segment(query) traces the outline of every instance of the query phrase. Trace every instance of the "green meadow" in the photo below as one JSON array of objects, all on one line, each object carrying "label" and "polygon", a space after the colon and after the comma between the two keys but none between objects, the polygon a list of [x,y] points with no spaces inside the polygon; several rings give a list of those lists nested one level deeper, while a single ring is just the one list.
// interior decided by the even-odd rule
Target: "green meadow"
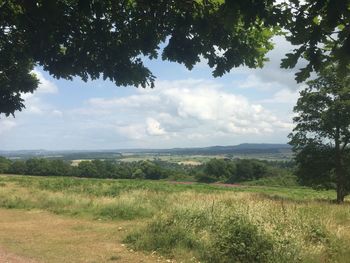
[{"label": "green meadow", "polygon": [[[80,228],[99,222],[117,226],[121,224],[126,226],[127,231],[117,232],[118,238],[114,241],[116,246],[123,244],[131,253],[140,253],[137,257],[148,257],[156,255],[161,259],[177,262],[347,262],[350,257],[350,208],[348,200],[344,205],[338,205],[332,202],[335,198],[335,191],[318,191],[303,187],[283,187],[240,185],[234,187],[203,184],[180,184],[166,181],[136,180],[83,179],[68,177],[43,177],[4,175],[0,177],[0,211],[16,210],[17,216],[33,211],[38,211],[68,220],[78,220]],[[62,257],[75,252],[64,249],[65,243],[60,246],[47,244],[39,239],[25,250],[20,250],[21,246],[13,246],[16,237],[6,237],[6,231],[1,233],[0,246],[18,252],[25,251],[25,255],[46,262],[50,262],[50,256],[44,253],[49,250],[57,251],[56,258],[60,261],[60,251],[66,251]],[[102,262],[119,258],[118,254],[100,260]],[[106,253],[102,247],[100,253]],[[88,262],[82,257],[81,262]],[[89,240],[92,244],[95,239]]]}]

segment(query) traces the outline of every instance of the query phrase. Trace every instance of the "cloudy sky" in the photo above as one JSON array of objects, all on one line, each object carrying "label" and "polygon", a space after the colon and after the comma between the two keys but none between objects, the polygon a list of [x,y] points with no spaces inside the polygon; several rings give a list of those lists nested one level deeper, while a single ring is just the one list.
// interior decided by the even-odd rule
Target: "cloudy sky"
[{"label": "cloudy sky", "polygon": [[40,68],[34,69],[41,82],[38,90],[33,94],[25,94],[26,109],[16,114],[16,118],[0,116],[0,150],[37,149],[57,150],[70,149],[156,148],[209,146],[214,145],[232,145],[246,142],[253,143],[286,143],[288,134],[292,128],[292,109],[297,99],[300,86],[295,83],[293,71],[279,68],[280,59],[291,47],[281,38],[275,38],[275,49],[268,54],[270,60],[263,69],[238,68],[220,78],[212,78],[210,69],[203,60],[191,72],[179,64],[161,61],[146,61],[147,65],[157,77],[155,89],[146,89],[131,87],[117,87],[111,82],[103,80],[84,82],[77,78],[72,81],[58,80],[54,79]]}]

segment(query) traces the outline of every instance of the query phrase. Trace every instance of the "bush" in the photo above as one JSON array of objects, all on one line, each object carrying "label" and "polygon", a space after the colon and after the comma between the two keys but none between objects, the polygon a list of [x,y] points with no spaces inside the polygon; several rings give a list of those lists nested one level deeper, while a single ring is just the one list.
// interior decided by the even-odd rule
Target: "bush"
[{"label": "bush", "polygon": [[205,256],[208,262],[220,262],[224,263],[235,262],[246,262],[248,263],[257,262],[261,263],[266,262],[272,262],[274,255],[274,242],[269,236],[259,231],[258,227],[249,222],[247,219],[237,216],[232,216],[222,221],[214,228],[213,235],[213,241]]},{"label": "bush", "polygon": [[157,251],[163,254],[167,254],[168,255],[172,254],[172,251],[179,248],[185,249],[193,249],[200,244],[196,241],[196,237],[191,233],[192,232],[187,230],[185,226],[181,224],[177,224],[175,219],[171,217],[166,217],[168,218],[157,219],[148,224],[147,228],[135,232],[127,236],[125,242],[132,244],[133,248],[149,251]]},{"label": "bush", "polygon": [[295,262],[296,258],[296,254],[290,253],[293,249],[292,244],[285,244],[282,250],[280,243],[267,233],[259,226],[252,223],[247,217],[240,214],[217,214],[204,210],[176,210],[169,214],[154,218],[146,227],[135,231],[127,236],[125,241],[137,250],[156,251],[171,256],[177,254],[180,250],[182,254],[192,254],[202,262],[230,263],[233,262],[248,263],[257,262],[261,263],[268,262]]}]

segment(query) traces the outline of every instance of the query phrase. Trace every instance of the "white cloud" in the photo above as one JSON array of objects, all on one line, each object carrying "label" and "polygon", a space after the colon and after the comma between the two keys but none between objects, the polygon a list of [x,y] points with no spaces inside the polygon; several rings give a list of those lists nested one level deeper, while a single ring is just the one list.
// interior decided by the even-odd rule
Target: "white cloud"
[{"label": "white cloud", "polygon": [[89,100],[89,104],[96,107],[100,109],[119,108],[127,107],[130,108],[136,108],[140,107],[151,106],[155,104],[153,103],[160,103],[159,98],[158,96],[144,94],[141,100],[139,95],[132,95],[128,97],[116,98],[107,100],[102,98],[93,98]]},{"label": "white cloud", "polygon": [[295,105],[299,97],[299,93],[301,89],[300,87],[299,89],[295,90],[286,89],[282,89],[278,91],[273,94],[272,98],[261,100],[261,103],[277,103],[284,104]]},{"label": "white cloud", "polygon": [[[58,89],[53,80],[38,70],[34,70],[41,82],[37,91],[22,95],[25,100],[26,109],[16,115],[16,121],[4,122],[0,119],[0,134],[7,132],[0,139],[1,147],[14,148],[60,148],[93,149],[131,147],[183,147],[217,145],[227,145],[245,142],[286,142],[286,136],[292,129],[292,107],[296,102],[301,85],[297,84],[294,79],[295,70],[280,69],[279,64],[284,55],[293,48],[281,37],[273,39],[277,47],[267,55],[270,59],[263,69],[251,69],[240,67],[220,78],[214,80],[210,75],[209,67],[202,67],[206,61],[202,60],[194,71],[185,73],[193,79],[155,81],[157,86],[153,89],[116,88],[113,83],[100,80],[86,83],[75,79],[71,83],[64,80],[57,82],[70,88],[71,95],[69,99],[64,93],[58,95]],[[152,61],[149,65],[154,68],[160,78],[180,79],[184,76],[183,68],[173,63],[159,64]],[[55,100],[50,101],[54,93]]]},{"label": "white cloud", "polygon": [[145,129],[143,125],[137,124],[133,124],[129,125],[121,126],[116,127],[117,132],[121,135],[132,140],[139,140],[144,138],[145,136]]},{"label": "white cloud", "polygon": [[27,103],[26,110],[27,113],[36,114],[43,114],[43,110],[41,109],[39,105],[34,105],[32,101],[31,103]]},{"label": "white cloud", "polygon": [[278,36],[280,37],[274,37],[273,41],[275,45],[275,48],[267,54],[269,61],[265,63],[263,68],[254,69],[250,69],[246,67],[241,67],[233,70],[231,74],[243,74],[245,77],[243,81],[235,81],[234,84],[241,88],[253,88],[263,90],[272,90],[287,89],[296,90],[301,87],[295,80],[295,74],[299,68],[304,67],[305,61],[301,60],[294,69],[284,69],[280,68],[281,61],[285,56],[285,54],[291,52],[295,47],[290,44],[284,37]]},{"label": "white cloud", "polygon": [[51,113],[56,116],[60,115],[58,111],[52,110],[50,105],[44,101],[43,97],[48,94],[57,94],[58,90],[57,86],[52,82],[45,78],[41,72],[35,69],[35,70],[31,71],[36,75],[40,82],[38,88],[32,93],[27,93],[21,94],[22,99],[24,99],[25,108],[22,113],[26,114],[30,114],[41,115],[45,113]]},{"label": "white cloud", "polygon": [[[225,91],[224,87],[212,81],[197,79],[189,79],[187,80],[165,81],[157,81],[155,89],[139,90],[137,94],[121,98],[94,98],[89,100],[87,108],[92,112],[98,112],[102,110],[103,114],[93,117],[96,121],[113,123],[118,133],[132,140],[153,141],[152,137],[158,137],[157,141],[152,142],[159,144],[161,140],[174,139],[172,141],[188,139],[193,142],[207,140],[216,136],[223,138],[227,137],[271,134],[290,129],[290,122],[279,118],[259,103],[252,103],[246,97]],[[78,111],[84,112],[85,108]],[[212,144],[208,141],[207,144]]]},{"label": "white cloud", "polygon": [[1,135],[11,130],[16,126],[17,126],[16,122],[12,120],[6,119],[0,119],[0,135]]},{"label": "white cloud", "polygon": [[63,112],[59,110],[53,110],[52,113],[52,115],[58,117],[62,117],[63,116]]},{"label": "white cloud", "polygon": [[147,131],[149,135],[156,135],[154,136],[164,135],[166,134],[165,130],[162,128],[161,127],[160,123],[156,120],[152,118],[148,118],[147,121]]},{"label": "white cloud", "polygon": [[52,82],[45,78],[41,72],[37,70],[33,70],[32,72],[36,75],[40,82],[38,88],[35,92],[38,93],[57,93],[58,91],[58,89],[56,85]]}]

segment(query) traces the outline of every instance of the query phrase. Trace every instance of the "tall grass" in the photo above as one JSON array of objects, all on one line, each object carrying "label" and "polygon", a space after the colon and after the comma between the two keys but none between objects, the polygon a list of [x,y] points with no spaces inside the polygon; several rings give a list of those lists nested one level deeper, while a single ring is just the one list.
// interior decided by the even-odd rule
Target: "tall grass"
[{"label": "tall grass", "polygon": [[[178,255],[190,255],[204,262],[341,262],[345,262],[350,250],[343,244],[350,244],[349,231],[341,232],[345,227],[349,227],[350,221],[340,224],[338,219],[342,217],[350,218],[349,210],[343,207],[323,202],[296,203],[276,201],[269,199],[265,199],[260,195],[248,193],[238,193],[234,195],[228,193],[217,195],[204,196],[197,193],[187,193],[180,196],[181,202],[177,203],[169,210],[161,214],[156,214],[152,220],[145,226],[130,234],[125,240],[134,248],[150,251],[157,251],[170,257],[178,257]],[[212,202],[208,201],[212,197]]]}]

